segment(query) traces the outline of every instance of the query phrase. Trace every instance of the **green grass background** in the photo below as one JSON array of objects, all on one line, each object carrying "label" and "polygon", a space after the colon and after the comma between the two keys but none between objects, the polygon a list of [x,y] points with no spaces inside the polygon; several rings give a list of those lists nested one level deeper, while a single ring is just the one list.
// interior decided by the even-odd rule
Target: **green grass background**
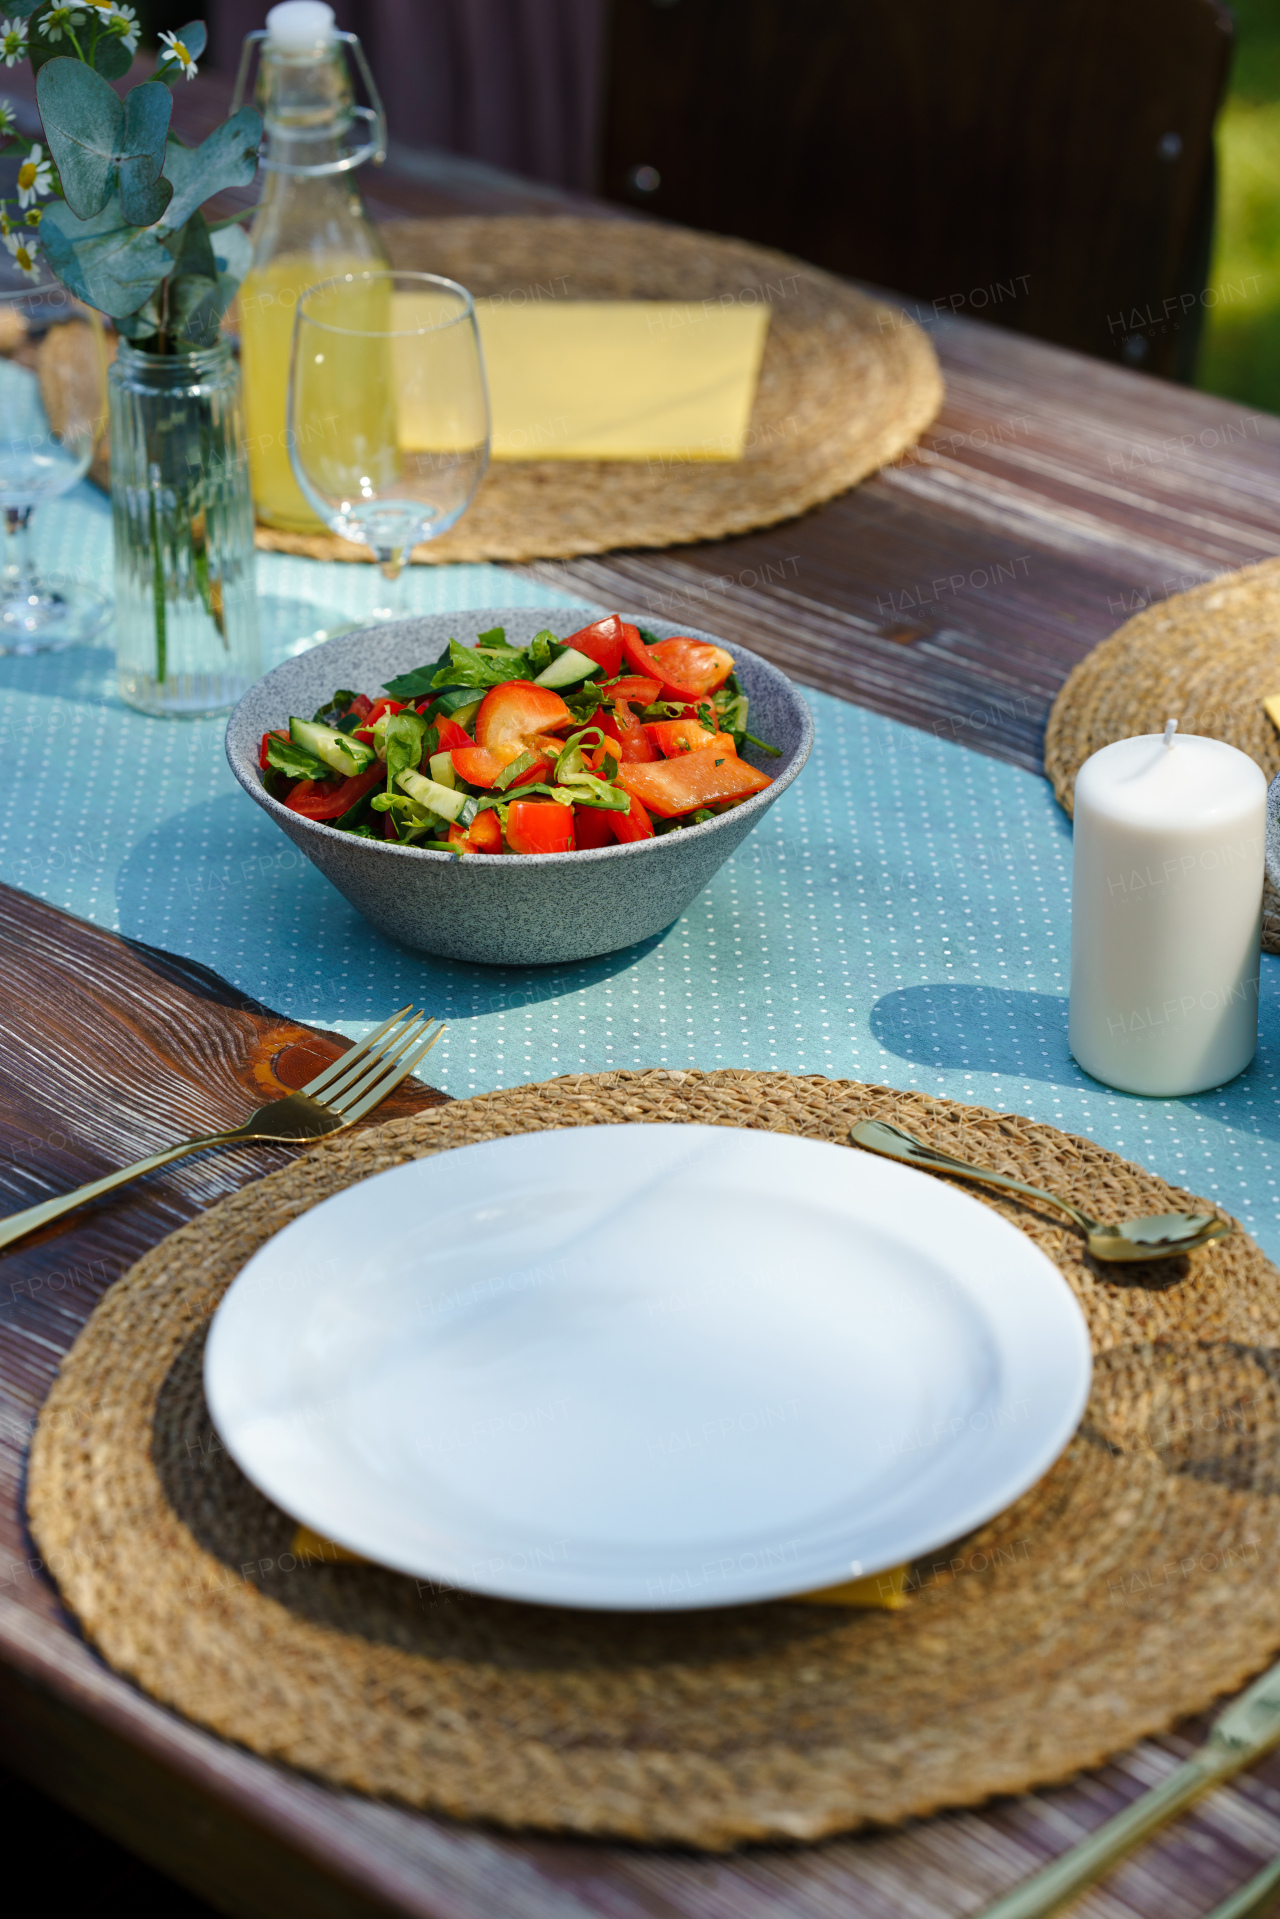
[{"label": "green grass background", "polygon": [[1224,298],[1207,312],[1195,383],[1202,389],[1280,413],[1280,0],[1229,0],[1236,22],[1235,55],[1229,93],[1218,123],[1219,194],[1211,284],[1220,290],[1244,287],[1245,298]]}]

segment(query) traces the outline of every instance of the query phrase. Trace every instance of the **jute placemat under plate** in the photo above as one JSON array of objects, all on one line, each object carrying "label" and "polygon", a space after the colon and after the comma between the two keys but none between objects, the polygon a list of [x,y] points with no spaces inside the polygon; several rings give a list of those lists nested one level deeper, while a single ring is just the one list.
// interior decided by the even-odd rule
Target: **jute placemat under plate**
[{"label": "jute placemat under plate", "polygon": [[1280,1639],[1280,1275],[1243,1233],[1161,1266],[1105,1270],[1082,1258],[1080,1236],[1048,1216],[991,1198],[1059,1263],[1089,1319],[1096,1384],[1080,1432],[1050,1473],[1006,1514],[916,1567],[904,1611],[858,1612],[784,1602],[687,1614],[593,1614],[491,1601],[369,1567],[297,1560],[293,1521],[252,1490],[219,1447],[201,1392],[201,1352],[210,1317],[233,1275],[270,1234],[325,1197],[390,1165],[485,1138],[589,1123],[656,1120],[759,1127],[839,1142],[861,1117],[893,1118],[935,1143],[1060,1191],[1103,1219],[1169,1210],[1189,1197],[1092,1143],[1017,1117],[858,1083],[729,1070],[575,1076],[467,1100],[320,1145],[168,1237],[106,1295],[69,1355],[38,1424],[30,1460],[29,1515],[44,1560],[103,1657],[151,1694],[226,1737],[334,1783],[465,1819],[717,1848],[748,1840],[804,1840],[1058,1780],[1201,1707],[1267,1663]]},{"label": "jute placemat under plate", "polygon": [[[649,222],[616,219],[494,217],[398,221],[380,228],[395,267],[444,273],[478,295],[520,299],[648,299],[688,303],[695,324],[701,303],[729,298],[769,304],[770,323],[744,458],[739,461],[506,461],[493,463],[467,513],[452,531],[414,551],[415,560],[441,562],[566,557],[624,547],[660,547],[726,536],[791,518],[852,486],[911,446],[940,409],[944,387],[932,343],[899,309],[879,303],[817,267],[758,246]],[[327,559],[367,560],[366,550],[328,535],[297,535],[259,526],[259,547]]]},{"label": "jute placemat under plate", "polygon": [[[1263,707],[1263,699],[1280,692],[1280,559],[1272,559],[1219,578],[1145,608],[1092,650],[1073,670],[1055,700],[1046,731],[1043,764],[1060,803],[1071,813],[1076,774],[1086,758],[1103,746],[1134,735],[1162,731],[1169,717],[1178,717],[1180,731],[1222,739],[1254,758],[1270,782],[1280,770],[1280,737]],[[1280,895],[1267,878],[1264,887],[1264,949],[1280,954]]]}]

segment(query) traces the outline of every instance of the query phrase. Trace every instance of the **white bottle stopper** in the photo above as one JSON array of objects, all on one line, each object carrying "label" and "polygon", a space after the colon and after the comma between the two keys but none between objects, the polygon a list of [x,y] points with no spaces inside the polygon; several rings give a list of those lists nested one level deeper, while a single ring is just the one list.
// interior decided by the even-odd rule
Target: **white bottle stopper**
[{"label": "white bottle stopper", "polygon": [[265,18],[271,48],[284,53],[304,54],[326,46],[335,36],[335,17],[333,9],[322,0],[282,0],[281,4],[272,7]]}]

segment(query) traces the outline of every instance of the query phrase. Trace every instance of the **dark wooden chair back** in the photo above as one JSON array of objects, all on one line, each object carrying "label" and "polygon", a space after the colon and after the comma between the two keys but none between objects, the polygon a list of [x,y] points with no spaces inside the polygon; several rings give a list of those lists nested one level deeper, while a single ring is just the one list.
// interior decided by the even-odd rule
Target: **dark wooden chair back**
[{"label": "dark wooden chair back", "polygon": [[1219,0],[612,0],[601,183],[608,196],[690,225],[775,245],[832,270],[900,291],[937,310],[961,312],[1148,371],[1189,379],[1204,307],[1225,292],[1206,287],[1214,194],[1212,129],[1228,73],[1233,21]]}]

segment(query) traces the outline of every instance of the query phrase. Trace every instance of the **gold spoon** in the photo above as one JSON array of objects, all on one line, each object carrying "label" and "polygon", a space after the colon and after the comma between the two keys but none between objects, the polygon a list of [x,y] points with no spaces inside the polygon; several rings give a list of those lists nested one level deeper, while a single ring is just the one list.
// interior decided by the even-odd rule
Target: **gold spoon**
[{"label": "gold spoon", "polygon": [[856,1145],[910,1165],[1008,1189],[1045,1202],[1065,1212],[1084,1232],[1089,1252],[1097,1259],[1115,1262],[1139,1262],[1188,1253],[1232,1232],[1233,1224],[1214,1215],[1178,1213],[1127,1220],[1110,1226],[1090,1218],[1072,1203],[1052,1193],[1000,1173],[975,1166],[941,1153],[902,1129],[881,1121],[866,1121],[852,1127],[849,1138]]}]

